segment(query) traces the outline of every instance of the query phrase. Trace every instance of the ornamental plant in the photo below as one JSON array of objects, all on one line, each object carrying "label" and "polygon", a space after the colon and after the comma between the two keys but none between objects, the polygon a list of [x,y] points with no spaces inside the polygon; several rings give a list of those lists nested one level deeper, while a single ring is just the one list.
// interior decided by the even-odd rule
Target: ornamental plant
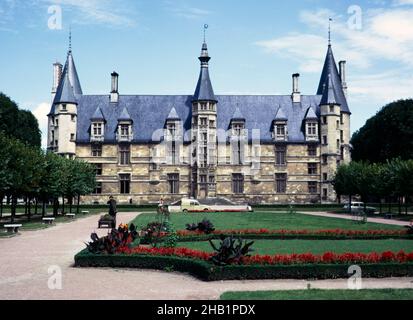
[{"label": "ornamental plant", "polygon": [[211,240],[209,241],[216,254],[209,259],[215,264],[219,266],[223,266],[231,264],[240,264],[244,258],[249,256],[249,253],[253,251],[251,247],[254,243],[253,241],[251,242],[244,241],[240,238],[236,239],[232,236],[226,238],[222,236],[220,245],[218,248]]},{"label": "ornamental plant", "polygon": [[210,234],[215,231],[215,229],[213,223],[209,220],[205,218],[200,222],[198,224],[192,223],[194,224],[187,224],[186,226],[186,230],[194,232],[199,231],[200,233],[209,234]]},{"label": "ornamental plant", "polygon": [[135,241],[138,235],[135,225],[131,224],[130,226],[126,225],[120,225],[118,229],[112,229],[110,233],[106,236],[101,238],[95,233],[90,234],[92,242],[86,243],[87,248],[91,253],[96,254],[114,254],[121,248],[130,247],[131,243]]}]

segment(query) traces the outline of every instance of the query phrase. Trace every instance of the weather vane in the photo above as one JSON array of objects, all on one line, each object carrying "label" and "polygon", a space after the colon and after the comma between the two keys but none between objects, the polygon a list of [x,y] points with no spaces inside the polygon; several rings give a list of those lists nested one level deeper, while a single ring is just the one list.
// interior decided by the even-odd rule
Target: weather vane
[{"label": "weather vane", "polygon": [[206,31],[209,27],[209,25],[208,24],[204,24],[204,44],[206,41]]},{"label": "weather vane", "polygon": [[69,50],[71,53],[72,49],[72,31],[71,26],[70,24],[69,31]]}]

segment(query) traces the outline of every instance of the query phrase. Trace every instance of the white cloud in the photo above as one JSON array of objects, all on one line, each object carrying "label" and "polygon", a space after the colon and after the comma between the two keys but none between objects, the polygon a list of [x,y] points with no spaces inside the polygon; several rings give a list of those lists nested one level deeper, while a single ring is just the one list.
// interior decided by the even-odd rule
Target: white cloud
[{"label": "white cloud", "polygon": [[165,1],[165,6],[166,10],[170,12],[174,15],[180,17],[192,20],[199,20],[205,17],[210,15],[212,12],[207,10],[196,7],[191,7],[185,4],[178,3],[170,1]]},{"label": "white cloud", "polygon": [[49,113],[50,109],[50,103],[44,102],[43,102],[32,108],[32,112],[33,114],[37,119],[39,123],[39,127],[42,133],[42,147],[45,148],[47,147],[47,129],[48,121],[47,114]]}]

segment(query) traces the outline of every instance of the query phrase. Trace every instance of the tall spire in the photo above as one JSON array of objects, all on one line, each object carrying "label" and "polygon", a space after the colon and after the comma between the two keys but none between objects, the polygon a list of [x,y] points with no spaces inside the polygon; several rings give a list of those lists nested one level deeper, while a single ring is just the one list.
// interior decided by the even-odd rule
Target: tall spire
[{"label": "tall spire", "polygon": [[327,52],[319,84],[317,92],[317,96],[318,95],[322,96],[327,88],[329,87],[331,81],[335,96],[338,104],[340,104],[342,112],[350,113],[347,101],[344,93],[340,75],[335,60],[331,44],[329,43]]},{"label": "tall spire", "polygon": [[72,32],[71,27],[70,25],[69,34],[69,46],[68,53],[71,53],[72,51]]},{"label": "tall spire", "polygon": [[328,36],[328,45],[331,46],[331,23],[333,20],[330,16],[329,21]]},{"label": "tall spire", "polygon": [[[210,78],[209,73],[209,64],[210,58],[206,41],[204,41],[202,47],[201,54],[199,58],[201,65],[201,69],[199,78],[197,86],[194,94],[193,101],[213,101],[217,102],[213,89]],[[207,25],[204,26],[204,32],[207,28]]]}]

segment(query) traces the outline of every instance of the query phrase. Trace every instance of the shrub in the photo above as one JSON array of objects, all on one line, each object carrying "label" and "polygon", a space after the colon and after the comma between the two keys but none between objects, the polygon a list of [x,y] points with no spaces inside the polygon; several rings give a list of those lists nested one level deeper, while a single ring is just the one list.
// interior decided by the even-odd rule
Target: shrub
[{"label": "shrub", "polygon": [[186,230],[191,231],[199,231],[200,233],[209,234],[215,231],[215,229],[213,223],[209,220],[205,218],[205,219],[197,224],[193,223],[194,224],[187,224],[186,226]]},{"label": "shrub", "polygon": [[240,238],[236,239],[232,236],[228,237],[222,237],[221,242],[219,247],[216,247],[214,243],[211,240],[209,241],[216,254],[209,259],[216,265],[220,266],[224,266],[230,264],[236,264],[242,262],[243,258],[248,257],[248,254],[252,251],[251,247],[255,242],[245,242]]},{"label": "shrub", "polygon": [[163,246],[168,248],[172,248],[176,247],[179,238],[174,228],[172,223],[169,221],[167,221],[164,223],[165,231],[167,234],[163,239],[162,237],[163,242]]},{"label": "shrub", "polygon": [[137,234],[136,227],[132,223],[129,228],[128,225],[120,225],[118,229],[112,229],[110,233],[106,236],[101,238],[95,233],[91,233],[91,242],[87,243],[86,244],[88,251],[95,254],[99,254],[103,253],[112,254],[116,253],[119,248],[128,247],[132,242],[136,240]]}]

